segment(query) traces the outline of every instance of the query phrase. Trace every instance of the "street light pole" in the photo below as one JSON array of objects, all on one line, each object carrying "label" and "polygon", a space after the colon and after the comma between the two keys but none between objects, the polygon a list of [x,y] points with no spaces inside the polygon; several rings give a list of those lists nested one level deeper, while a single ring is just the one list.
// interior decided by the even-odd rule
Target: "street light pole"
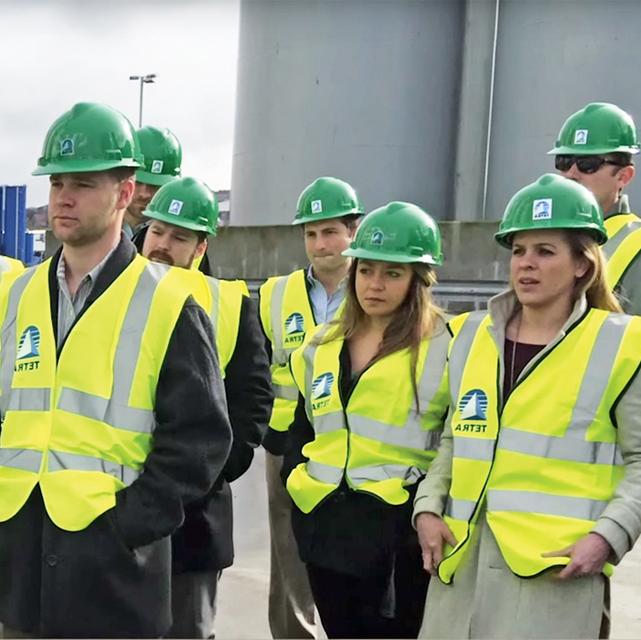
[{"label": "street light pole", "polygon": [[153,73],[152,74],[138,75],[130,75],[129,78],[131,80],[135,80],[139,81],[140,85],[139,102],[139,122],[138,124],[139,128],[142,127],[143,101],[143,92],[144,84],[150,83],[154,83],[156,78],[157,74]]}]

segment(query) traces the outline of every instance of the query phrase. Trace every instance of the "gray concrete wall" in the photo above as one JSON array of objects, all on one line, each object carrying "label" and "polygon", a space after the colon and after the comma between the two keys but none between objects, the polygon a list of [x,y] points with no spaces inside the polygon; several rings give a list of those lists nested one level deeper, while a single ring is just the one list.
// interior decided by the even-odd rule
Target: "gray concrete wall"
[{"label": "gray concrete wall", "polygon": [[[241,17],[236,125],[232,180],[232,225],[284,225],[292,219],[298,193],[318,175],[336,175],[352,182],[362,194],[367,211],[396,198],[409,200],[423,206],[438,219],[498,220],[512,194],[553,167],[553,158],[547,155],[565,118],[591,101],[613,101],[631,113],[641,125],[641,86],[636,82],[641,3],[636,0],[241,0]],[[641,177],[629,189],[633,204],[641,198]]]},{"label": "gray concrete wall", "polygon": [[437,218],[451,217],[460,57],[464,4],[449,0],[248,0],[241,3],[237,106],[232,177],[231,223],[236,226],[288,224],[294,216],[297,198],[302,189],[319,175],[330,175],[345,179],[357,188],[368,211],[392,200],[407,200],[421,205]]},{"label": "gray concrete wall", "polygon": [[[287,273],[306,264],[302,233],[299,227],[288,225],[261,227],[227,227],[220,229],[218,235],[210,240],[208,253],[217,277],[259,280],[275,275]],[[510,253],[498,245],[492,237],[497,227],[495,222],[477,223],[444,222],[439,224],[442,233],[445,264],[439,270],[439,279],[443,281],[452,280],[477,281],[483,280],[496,281],[507,281],[507,261]],[[51,233],[47,231],[47,256],[51,256],[59,245]]]},{"label": "gray concrete wall", "polygon": [[[508,200],[514,192],[546,171],[553,171],[553,157],[545,154],[552,148],[564,118],[592,101],[614,102],[635,116],[637,127],[641,126],[641,87],[637,81],[639,64],[637,56],[629,53],[639,50],[639,31],[641,27],[641,2],[626,0],[534,0],[518,1],[502,0],[500,4],[496,61],[496,72],[490,148],[487,219],[499,219]],[[641,201],[641,179],[637,178],[629,190],[632,204]],[[466,117],[474,118],[471,111]]]}]

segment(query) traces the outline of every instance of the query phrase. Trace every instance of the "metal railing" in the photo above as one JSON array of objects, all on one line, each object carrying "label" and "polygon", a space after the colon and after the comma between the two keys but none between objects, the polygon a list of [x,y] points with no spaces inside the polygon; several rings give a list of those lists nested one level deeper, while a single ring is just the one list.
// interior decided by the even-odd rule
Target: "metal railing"
[{"label": "metal railing", "polygon": [[[456,280],[438,282],[434,289],[435,301],[449,313],[461,313],[467,311],[485,309],[489,299],[507,288],[507,282],[480,280],[476,281]],[[264,281],[260,279],[246,279],[250,293],[253,298],[257,298],[258,290]]]}]

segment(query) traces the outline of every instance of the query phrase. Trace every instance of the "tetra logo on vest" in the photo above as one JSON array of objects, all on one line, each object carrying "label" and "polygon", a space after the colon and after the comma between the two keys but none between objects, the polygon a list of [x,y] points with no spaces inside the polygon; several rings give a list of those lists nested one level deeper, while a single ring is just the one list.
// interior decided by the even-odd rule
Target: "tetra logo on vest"
[{"label": "tetra logo on vest", "polygon": [[302,343],[305,334],[304,319],[303,315],[297,312],[290,314],[284,324],[285,334],[284,345],[286,346],[294,344],[298,344]]},{"label": "tetra logo on vest", "polygon": [[458,417],[459,421],[455,426],[454,431],[474,433],[485,433],[487,425],[487,416],[488,400],[487,395],[482,389],[472,389],[464,394],[461,398],[458,404]]},{"label": "tetra logo on vest", "polygon": [[33,360],[40,357],[40,353],[39,349],[40,343],[40,330],[35,326],[30,324],[23,332],[20,338],[18,345],[15,368],[16,372],[37,370],[39,367],[39,360]]},{"label": "tetra logo on vest", "polygon": [[326,372],[314,379],[312,383],[312,409],[315,410],[321,409],[329,404],[329,398],[332,393],[332,388],[334,381],[334,375],[330,372]]}]

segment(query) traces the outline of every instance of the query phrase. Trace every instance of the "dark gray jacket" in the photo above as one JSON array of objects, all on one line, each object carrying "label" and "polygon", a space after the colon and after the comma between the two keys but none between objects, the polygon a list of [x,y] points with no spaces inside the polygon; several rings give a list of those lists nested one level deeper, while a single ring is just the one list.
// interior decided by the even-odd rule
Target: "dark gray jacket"
[{"label": "dark gray jacket", "polygon": [[[161,637],[171,625],[170,588],[171,562],[170,536],[184,520],[184,505],[200,498],[212,487],[222,470],[231,446],[231,432],[225,404],[224,390],[215,350],[211,325],[204,311],[189,297],[175,326],[160,373],[155,406],[156,425],[152,448],[140,477],[132,484],[116,494],[116,506],[78,533],[61,530],[48,519],[38,487],[17,515],[0,525],[0,620],[9,627],[47,637]],[[124,236],[101,272],[79,317],[134,259],[135,247]],[[55,331],[58,308],[56,270],[60,252],[55,255],[50,268],[51,313]]]}]

